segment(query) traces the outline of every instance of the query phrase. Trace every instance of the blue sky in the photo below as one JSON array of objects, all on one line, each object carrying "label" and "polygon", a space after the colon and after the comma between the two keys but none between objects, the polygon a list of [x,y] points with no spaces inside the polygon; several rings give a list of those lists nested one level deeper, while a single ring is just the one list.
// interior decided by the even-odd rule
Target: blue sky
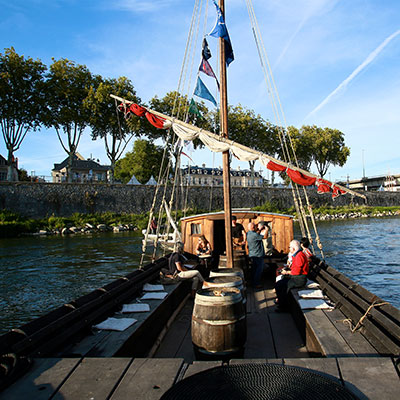
[{"label": "blue sky", "polygon": [[[400,121],[400,2],[394,0],[253,0],[255,10],[288,125],[314,124],[341,130],[352,152],[344,168],[331,167],[326,177],[335,180],[349,175],[353,179],[362,177],[364,160],[365,174],[370,176],[390,173],[400,173],[399,137]],[[41,60],[49,66],[53,59],[66,58],[87,66],[93,73],[108,77],[127,76],[133,83],[138,95],[144,102],[156,95],[160,97],[177,87],[194,1],[186,0],[117,0],[113,1],[63,0],[16,0],[12,2],[0,0],[0,51],[13,46],[19,54]],[[236,59],[228,69],[228,102],[233,105],[242,104],[275,123],[250,27],[245,0],[226,0],[226,21]],[[49,176],[53,165],[66,157],[54,131],[30,132],[16,153],[20,166],[39,175]],[[78,149],[83,156],[99,158],[102,163],[108,163],[102,140],[92,141],[89,132],[85,132]],[[192,157],[197,164],[205,163],[209,166],[221,166],[221,156],[200,151],[192,153]],[[206,32],[211,30],[215,20],[215,11],[210,1]],[[210,46],[215,56],[215,39],[209,38]],[[6,155],[5,144],[0,141],[0,153]],[[213,81],[205,81],[211,90]],[[198,66],[200,52],[194,63]],[[194,75],[191,80],[192,90],[195,80]],[[215,67],[216,56],[211,61]]]}]

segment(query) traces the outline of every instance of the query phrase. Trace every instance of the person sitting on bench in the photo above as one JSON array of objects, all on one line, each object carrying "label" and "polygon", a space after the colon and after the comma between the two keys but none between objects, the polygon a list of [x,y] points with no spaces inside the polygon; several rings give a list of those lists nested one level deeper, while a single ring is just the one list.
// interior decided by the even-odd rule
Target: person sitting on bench
[{"label": "person sitting on bench", "polygon": [[166,275],[167,278],[173,278],[177,277],[180,279],[192,279],[192,290],[191,294],[194,298],[196,292],[199,287],[199,283],[204,284],[204,278],[198,270],[194,269],[190,269],[184,266],[183,243],[179,242],[176,247],[176,252],[172,253],[169,259],[169,265],[168,272]]},{"label": "person sitting on bench", "polygon": [[293,239],[290,243],[289,249],[293,254],[290,270],[284,269],[281,272],[283,278],[276,282],[275,287],[277,298],[277,305],[278,307],[276,311],[287,311],[288,307],[288,294],[290,289],[302,287],[306,284],[309,267],[308,259],[302,251],[299,241]]}]

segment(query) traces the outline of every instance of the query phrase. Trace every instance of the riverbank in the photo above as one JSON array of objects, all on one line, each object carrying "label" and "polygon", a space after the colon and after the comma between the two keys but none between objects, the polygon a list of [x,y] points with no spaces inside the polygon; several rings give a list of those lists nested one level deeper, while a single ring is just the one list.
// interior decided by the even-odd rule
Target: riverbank
[{"label": "riverbank", "polygon": [[[86,214],[76,213],[68,217],[59,217],[51,216],[47,218],[34,219],[25,217],[16,213],[8,211],[2,211],[0,214],[0,237],[16,237],[24,235],[58,235],[83,234],[101,232],[120,232],[141,230],[146,229],[148,220],[148,213],[140,214],[124,214],[108,213]],[[320,207],[314,209],[315,219],[319,221],[352,219],[363,218],[373,218],[396,217],[400,216],[400,207],[389,207],[348,206],[344,207]],[[269,204],[264,204],[263,206],[255,207],[254,210],[265,211],[288,214],[297,216],[293,208],[285,209],[279,209]],[[185,216],[208,212],[206,210],[192,209],[186,211]],[[179,210],[177,218],[181,218],[184,214]]]}]

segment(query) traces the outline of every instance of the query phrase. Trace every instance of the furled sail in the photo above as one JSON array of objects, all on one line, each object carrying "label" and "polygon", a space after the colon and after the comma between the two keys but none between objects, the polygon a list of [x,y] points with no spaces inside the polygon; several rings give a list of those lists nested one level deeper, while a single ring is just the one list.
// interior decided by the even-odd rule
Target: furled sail
[{"label": "furled sail", "polygon": [[[299,185],[306,186],[317,185],[317,193],[326,193],[331,192],[333,198],[346,193],[366,199],[365,196],[350,189],[323,179],[311,173],[293,165],[277,159],[271,156],[210,132],[153,110],[142,107],[146,110],[145,115],[141,109],[140,114],[146,116],[148,120],[152,119],[163,122],[158,124],[158,127],[166,129],[171,127],[179,138],[186,141],[192,141],[199,138],[207,148],[214,152],[218,152],[231,151],[240,161],[258,160],[268,169],[274,171],[285,171],[291,180]],[[117,96],[112,95],[110,96],[122,102],[129,104],[126,108],[130,110],[134,108],[136,111],[137,105],[133,108],[131,102]]]}]

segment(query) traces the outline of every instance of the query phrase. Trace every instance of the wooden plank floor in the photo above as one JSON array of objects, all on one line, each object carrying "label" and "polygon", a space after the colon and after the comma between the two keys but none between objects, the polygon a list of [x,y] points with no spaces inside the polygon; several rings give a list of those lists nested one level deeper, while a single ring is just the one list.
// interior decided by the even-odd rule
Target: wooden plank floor
[{"label": "wooden plank floor", "polygon": [[[271,286],[266,283],[264,289],[247,288],[247,340],[244,355],[245,359],[298,358],[304,358],[308,357],[307,351],[290,313],[275,313],[276,307],[274,303],[275,293]],[[193,300],[189,300],[172,325],[154,356],[158,358],[182,358],[187,363],[192,363],[195,359],[191,339],[191,317],[193,306]]]},{"label": "wooden plank floor", "polygon": [[[24,400],[28,399],[43,400],[52,399],[75,400],[118,400],[139,399],[158,400],[174,383],[199,372],[221,365],[221,362],[196,361],[187,365],[180,357],[175,359],[163,358],[158,359],[104,358],[70,358],[68,359],[35,359],[33,367],[20,379],[0,394],[0,400]],[[400,391],[400,380],[392,359],[383,357],[369,357],[352,358],[289,358],[245,360],[231,360],[230,364],[247,363],[274,363],[310,369],[332,379],[350,390],[361,400],[398,400]]]},{"label": "wooden plank floor", "polygon": [[[0,400],[53,399],[73,400],[78,399],[96,400],[159,399],[174,383],[199,372],[222,365],[221,361],[195,361],[192,346],[190,329],[193,300],[187,302],[178,315],[156,352],[154,358],[120,358],[92,357],[52,358],[35,359],[32,368],[22,377],[0,394]],[[258,363],[269,363],[307,368],[329,377],[350,390],[361,400],[399,399],[400,387],[399,375],[393,359],[386,357],[350,357],[310,358],[291,315],[287,313],[275,313],[274,290],[266,284],[265,289],[257,290],[247,289],[247,320],[248,338],[243,359],[231,360],[229,364]]]}]

